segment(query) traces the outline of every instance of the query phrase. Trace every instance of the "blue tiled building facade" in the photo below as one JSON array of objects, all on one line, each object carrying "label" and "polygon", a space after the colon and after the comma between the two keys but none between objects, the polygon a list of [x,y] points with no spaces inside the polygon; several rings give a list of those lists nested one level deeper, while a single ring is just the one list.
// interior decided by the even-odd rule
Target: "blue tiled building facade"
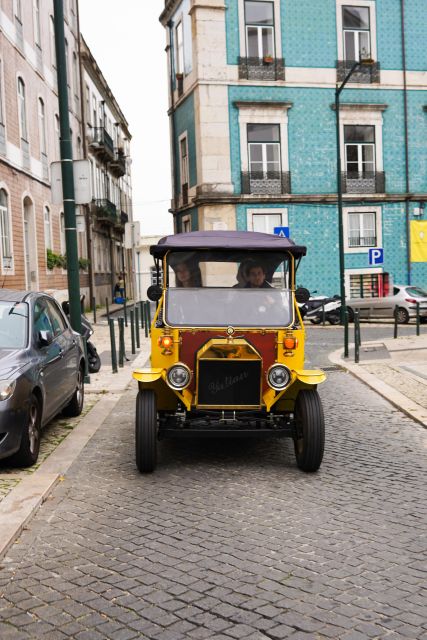
[{"label": "blue tiled building facade", "polygon": [[[272,232],[275,227],[288,227],[294,241],[308,246],[307,257],[300,266],[298,284],[326,294],[340,293],[337,193],[337,150],[335,92],[350,70],[354,69],[340,96],[340,140],[346,296],[376,295],[393,282],[414,284],[427,288],[427,37],[427,13],[425,0],[188,0],[167,0],[161,20],[168,34],[171,133],[173,141],[174,198],[172,205],[176,232],[201,229],[248,229]],[[370,249],[383,248],[383,262],[370,265]]]}]

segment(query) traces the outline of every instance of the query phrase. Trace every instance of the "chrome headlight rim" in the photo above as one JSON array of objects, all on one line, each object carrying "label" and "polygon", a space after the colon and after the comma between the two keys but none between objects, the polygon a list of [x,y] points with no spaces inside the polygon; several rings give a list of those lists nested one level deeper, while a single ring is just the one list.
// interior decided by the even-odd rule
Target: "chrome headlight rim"
[{"label": "chrome headlight rim", "polygon": [[5,401],[11,398],[15,390],[16,386],[16,379],[2,379],[0,382],[0,402]]},{"label": "chrome headlight rim", "polygon": [[[292,378],[292,374],[290,369],[286,365],[278,363],[274,363],[276,364],[271,365],[267,372],[267,383],[273,390],[278,391],[282,391],[288,387],[291,382]],[[285,381],[279,384],[275,383],[272,379],[272,375],[278,370],[283,370],[286,374]]]},{"label": "chrome headlight rim", "polygon": [[[178,362],[173,365],[167,369],[166,374],[166,382],[168,386],[172,389],[177,391],[181,391],[185,389],[190,385],[192,377],[191,371],[189,367],[185,364],[181,362]],[[171,376],[176,368],[180,368],[185,370],[187,374],[187,378],[185,384],[181,385],[178,385],[171,380]]]}]

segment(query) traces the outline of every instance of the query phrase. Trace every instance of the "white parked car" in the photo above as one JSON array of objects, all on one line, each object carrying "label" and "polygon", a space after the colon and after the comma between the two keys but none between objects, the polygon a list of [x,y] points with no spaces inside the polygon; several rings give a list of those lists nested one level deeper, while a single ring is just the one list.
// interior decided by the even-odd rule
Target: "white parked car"
[{"label": "white parked car", "polygon": [[420,320],[426,321],[427,317],[427,291],[417,286],[398,285],[394,285],[392,295],[383,297],[361,298],[353,298],[347,301],[347,306],[349,310],[349,319],[353,320],[355,310],[359,310],[359,318],[364,319],[387,318],[393,318],[396,306],[398,307],[397,312],[397,319],[399,323],[408,323],[411,318],[416,318],[416,307],[418,301],[419,305]]}]

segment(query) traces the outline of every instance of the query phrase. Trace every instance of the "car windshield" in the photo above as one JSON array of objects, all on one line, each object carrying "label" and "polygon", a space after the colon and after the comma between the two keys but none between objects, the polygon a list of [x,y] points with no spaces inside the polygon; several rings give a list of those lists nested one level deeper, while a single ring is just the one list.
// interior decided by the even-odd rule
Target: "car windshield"
[{"label": "car windshield", "polygon": [[418,287],[410,287],[406,288],[407,295],[408,294],[415,297],[427,297],[427,291],[424,290]]},{"label": "car windshield", "polygon": [[169,287],[166,293],[165,306],[165,319],[167,324],[173,326],[208,326],[277,327],[287,326],[293,322],[292,298],[289,283],[289,255],[284,253],[256,252],[207,251],[191,252],[170,252],[167,258]]},{"label": "car windshield", "polygon": [[5,349],[12,349],[23,348],[26,346],[28,338],[28,307],[27,303],[19,302],[0,301],[0,348]]}]

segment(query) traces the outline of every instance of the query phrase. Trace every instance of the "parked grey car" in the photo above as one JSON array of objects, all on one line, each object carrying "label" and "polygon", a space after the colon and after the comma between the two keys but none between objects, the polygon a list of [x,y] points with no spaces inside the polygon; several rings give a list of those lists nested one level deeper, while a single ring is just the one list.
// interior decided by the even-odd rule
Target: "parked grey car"
[{"label": "parked grey car", "polygon": [[346,303],[349,310],[350,321],[352,320],[354,311],[359,309],[359,317],[372,319],[379,318],[393,318],[396,306],[398,307],[397,312],[397,319],[399,323],[408,323],[411,318],[416,318],[416,306],[418,301],[420,317],[424,321],[427,317],[427,292],[418,286],[394,285],[392,295],[381,297],[351,299]]},{"label": "parked grey car", "polygon": [[84,397],[84,373],[85,369],[84,348],[81,336],[72,330],[68,320],[55,300],[47,294],[0,289],[0,459],[10,457],[10,463],[17,466],[31,466],[37,461],[42,427],[57,414],[62,411],[66,416],[77,416],[82,412]]}]

